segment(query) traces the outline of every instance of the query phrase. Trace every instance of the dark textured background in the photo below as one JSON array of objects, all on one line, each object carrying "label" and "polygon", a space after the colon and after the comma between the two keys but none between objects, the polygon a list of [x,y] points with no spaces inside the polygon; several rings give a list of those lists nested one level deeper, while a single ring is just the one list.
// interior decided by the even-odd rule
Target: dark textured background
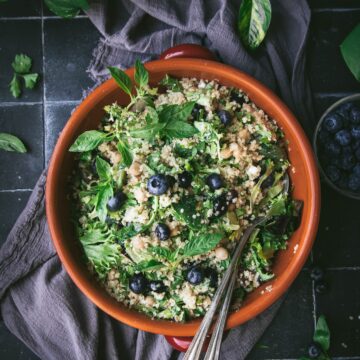
[{"label": "dark textured background", "polygon": [[[99,34],[84,14],[72,20],[61,20],[42,7],[40,0],[10,0],[0,7],[0,131],[13,133],[23,139],[30,151],[27,155],[0,152],[0,244],[4,241],[14,222],[24,206],[37,179],[48,160],[60,131],[67,120],[73,107],[79,102],[83,90],[92,85],[85,71],[99,36]],[[323,184],[322,189],[322,212],[319,232],[311,258],[293,286],[278,315],[251,354],[249,359],[296,359],[305,354],[314,330],[314,320],[321,314],[326,314],[332,335],[330,352],[333,358],[342,359],[360,360],[360,203],[340,196]],[[312,11],[312,23],[308,49],[308,65],[318,118],[330,104],[347,95],[360,91],[360,87],[344,64],[339,51],[339,45],[346,35],[360,20],[360,0],[309,0]],[[11,62],[17,53],[25,53],[33,58],[33,69],[41,74],[41,80],[35,91],[26,91],[19,100],[12,98],[7,87],[11,79]],[[0,321],[0,359],[21,360],[38,358],[9,332]],[[311,261],[326,268],[326,277],[330,285],[328,292],[322,295],[315,294],[314,285],[309,276]]]}]

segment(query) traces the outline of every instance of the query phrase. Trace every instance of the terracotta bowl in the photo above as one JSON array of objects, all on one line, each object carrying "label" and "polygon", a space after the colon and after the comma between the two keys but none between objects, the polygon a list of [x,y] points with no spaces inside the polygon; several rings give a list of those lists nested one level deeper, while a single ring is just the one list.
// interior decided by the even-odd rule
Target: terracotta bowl
[{"label": "terracotta bowl", "polygon": [[[240,88],[248,94],[251,100],[277,121],[283,130],[289,143],[288,150],[293,169],[289,172],[294,188],[294,198],[303,200],[304,206],[301,224],[290,240],[287,250],[280,251],[276,257],[273,270],[276,275],[274,279],[264,284],[249,295],[240,309],[230,314],[226,325],[228,329],[239,325],[253,318],[274,303],[289,287],[299,273],[309,254],[317,231],[320,207],[320,194],[319,179],[311,147],[301,127],[294,116],[278,97],[263,85],[248,75],[229,66],[213,61],[197,59],[193,57],[210,56],[208,52],[195,48],[196,52],[192,58],[174,58],[174,52],[164,54],[164,59],[147,63],[146,67],[150,74],[151,83],[155,85],[167,74],[176,77],[192,77],[211,80],[215,79],[224,85]],[[135,328],[154,333],[173,336],[194,336],[201,320],[190,321],[186,323],[178,323],[162,320],[153,320],[146,316],[123,306],[107,294],[88,271],[82,259],[82,255],[70,219],[70,204],[67,199],[68,185],[68,178],[74,166],[74,157],[68,150],[78,135],[87,130],[96,128],[104,114],[103,107],[116,101],[123,106],[130,100],[120,89],[114,80],[110,79],[97,88],[83,101],[72,115],[60,136],[54,151],[49,168],[46,189],[46,212],[51,235],[58,254],[67,272],[83,293],[101,309],[116,319]],[[134,69],[130,69],[125,72],[133,79]],[[185,54],[180,51],[180,56]],[[188,50],[194,50],[192,46]]]}]

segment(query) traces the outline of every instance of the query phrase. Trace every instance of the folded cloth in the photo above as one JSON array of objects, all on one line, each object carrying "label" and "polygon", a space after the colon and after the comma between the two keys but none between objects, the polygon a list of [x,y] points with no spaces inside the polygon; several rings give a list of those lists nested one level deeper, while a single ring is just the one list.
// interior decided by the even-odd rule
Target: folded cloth
[{"label": "folded cloth", "polygon": [[[104,36],[94,53],[94,58],[89,68],[90,75],[99,82],[107,77],[106,66],[128,67],[134,63],[135,59],[150,60],[169,47],[181,43],[195,43],[204,44],[214,51],[223,62],[230,64],[254,76],[277,92],[295,113],[309,134],[312,127],[311,99],[307,80],[304,74],[305,62],[305,48],[310,18],[310,12],[305,0],[272,0],[273,18],[265,43],[256,52],[249,54],[243,47],[235,31],[236,18],[239,6],[238,1],[218,0],[207,1],[193,0],[189,2],[160,0],[112,1],[92,1],[88,14],[90,18]],[[44,192],[46,177],[46,171],[41,176],[27,204],[0,251],[0,301],[2,317],[7,327],[42,359],[142,359],[181,359],[182,355],[170,347],[162,336],[142,332],[115,321],[92,304],[75,286],[60,263],[52,244],[46,221],[44,205]],[[223,343],[221,359],[244,359],[273,318],[281,304],[280,300],[256,318],[231,331]]]}]

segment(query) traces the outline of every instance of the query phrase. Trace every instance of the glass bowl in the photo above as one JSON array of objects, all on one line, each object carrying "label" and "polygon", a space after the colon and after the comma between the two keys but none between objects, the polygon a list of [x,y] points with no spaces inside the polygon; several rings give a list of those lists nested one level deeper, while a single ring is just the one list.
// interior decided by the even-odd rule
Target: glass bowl
[{"label": "glass bowl", "polygon": [[318,136],[323,122],[326,116],[330,113],[337,109],[340,105],[351,102],[360,105],[360,94],[353,94],[355,95],[348,96],[339,100],[329,107],[322,115],[317,125],[314,133],[313,142],[313,146],[316,159],[320,172],[322,177],[328,185],[334,189],[339,193],[350,198],[360,200],[360,191],[358,193],[338,187],[334,182],[332,182],[326,174],[319,158],[318,147]]}]

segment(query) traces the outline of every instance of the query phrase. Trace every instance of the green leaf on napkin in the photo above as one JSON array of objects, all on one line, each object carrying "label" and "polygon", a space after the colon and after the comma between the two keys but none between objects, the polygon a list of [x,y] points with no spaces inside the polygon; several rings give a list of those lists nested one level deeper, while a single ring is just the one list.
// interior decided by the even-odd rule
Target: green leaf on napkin
[{"label": "green leaf on napkin", "polygon": [[348,67],[356,79],[360,82],[360,22],[345,39],[340,46],[341,53]]}]

